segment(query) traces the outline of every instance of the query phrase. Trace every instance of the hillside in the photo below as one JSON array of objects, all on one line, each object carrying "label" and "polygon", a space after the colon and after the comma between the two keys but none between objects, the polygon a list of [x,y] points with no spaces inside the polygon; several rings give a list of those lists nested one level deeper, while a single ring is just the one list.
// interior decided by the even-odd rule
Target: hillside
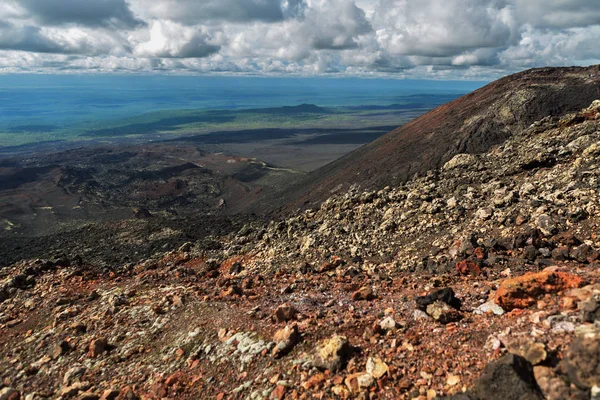
[{"label": "hillside", "polygon": [[595,99],[600,97],[600,65],[591,67],[553,68],[535,69],[512,75],[494,82],[474,92],[435,109],[370,143],[315,171],[293,187],[284,191],[271,205],[276,208],[285,203],[284,212],[293,212],[299,207],[305,208],[318,204],[335,192],[343,191],[355,183],[364,189],[377,189],[406,182],[408,178],[441,166],[455,155],[461,153],[481,153],[517,134],[534,122],[549,115],[559,115],[586,107]]},{"label": "hillside", "polygon": [[[168,399],[430,399],[447,396],[457,399],[591,399],[600,392],[600,199],[598,195],[600,144],[600,101],[590,101],[575,112],[567,112],[594,88],[583,76],[596,68],[563,70],[559,80],[555,70],[537,70],[503,80],[423,117],[422,138],[412,137],[415,157],[430,156],[428,172],[399,184],[391,175],[372,175],[363,183],[390,183],[378,190],[341,189],[317,207],[280,221],[248,223],[235,234],[212,238],[211,246],[193,242],[145,260],[96,268],[73,254],[19,262],[0,272],[0,399]],[[513,100],[534,93],[539,97],[521,107],[516,120],[500,113],[500,109],[516,110]],[[461,103],[463,117],[478,115],[477,128],[458,124]],[[429,145],[443,131],[447,139],[434,149],[417,147]],[[392,159],[409,150],[384,149]],[[340,171],[333,170],[329,185],[338,182]],[[361,151],[365,158],[381,141]],[[454,125],[457,137],[449,136]],[[394,133],[384,140],[393,143]]]}]

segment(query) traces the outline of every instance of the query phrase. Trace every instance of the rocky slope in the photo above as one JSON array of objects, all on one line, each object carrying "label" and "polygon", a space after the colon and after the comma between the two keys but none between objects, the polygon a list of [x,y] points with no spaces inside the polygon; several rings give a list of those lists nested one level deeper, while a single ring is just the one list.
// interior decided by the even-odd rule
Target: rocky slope
[{"label": "rocky slope", "polygon": [[[551,68],[535,69],[508,76],[432,111],[331,163],[310,174],[300,183],[280,194],[287,206],[282,209],[284,213],[294,212],[298,207],[311,207],[329,198],[332,193],[344,191],[353,184],[358,184],[365,189],[377,189],[406,182],[410,177],[440,167],[458,153],[483,153],[526,128],[532,123],[549,115],[560,115],[566,112],[574,112],[589,105],[593,100],[600,97],[600,65],[584,68]],[[278,199],[271,204],[277,208],[282,200]]]},{"label": "rocky slope", "polygon": [[431,398],[453,396],[457,399],[596,399],[600,394],[600,273],[599,211],[600,100],[572,114],[554,114],[513,133],[506,141],[478,154],[460,153],[422,177],[376,191],[349,190],[328,199],[318,208],[281,221],[247,224],[237,233],[214,239],[219,247],[190,242],[179,249],[111,270],[99,270],[68,254],[53,259],[22,261],[0,272],[0,399],[148,399],[169,398],[188,399]]}]

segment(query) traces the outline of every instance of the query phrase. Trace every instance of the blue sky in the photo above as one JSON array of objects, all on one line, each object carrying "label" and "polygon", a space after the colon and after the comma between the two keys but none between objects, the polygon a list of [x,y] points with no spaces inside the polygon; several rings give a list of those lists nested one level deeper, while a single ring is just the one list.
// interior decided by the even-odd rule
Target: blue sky
[{"label": "blue sky", "polygon": [[595,0],[94,0],[3,0],[0,4],[0,72],[79,73],[114,73],[296,75],[384,76],[404,78],[452,79],[491,79],[526,68],[542,66],[587,65],[600,63],[600,6]]}]

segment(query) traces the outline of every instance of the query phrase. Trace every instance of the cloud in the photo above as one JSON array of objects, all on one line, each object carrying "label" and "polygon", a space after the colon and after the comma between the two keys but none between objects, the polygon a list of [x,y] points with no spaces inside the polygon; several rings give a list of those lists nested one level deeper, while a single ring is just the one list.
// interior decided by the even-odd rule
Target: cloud
[{"label": "cloud", "polygon": [[26,52],[91,55],[122,54],[129,52],[129,44],[118,35],[104,31],[100,32],[78,27],[70,27],[66,29],[57,29],[52,27],[44,28],[27,25],[14,25],[8,22],[0,22],[0,50],[18,50]]},{"label": "cloud", "polygon": [[600,24],[600,8],[598,3],[592,0],[515,0],[516,16],[521,24],[527,24],[537,28],[570,28],[583,27]]},{"label": "cloud", "polygon": [[600,62],[597,44],[600,37],[600,8],[588,0],[94,0],[3,0],[0,5],[0,71],[28,70],[41,72],[62,71],[118,71],[174,73],[288,74],[311,75],[318,74],[389,75],[404,77],[466,78],[471,79],[491,78],[525,68],[548,65],[586,65]]},{"label": "cloud", "polygon": [[143,57],[176,58],[199,58],[208,56],[219,51],[220,46],[215,44],[210,44],[211,38],[205,28],[200,27],[192,28],[185,27],[169,21],[155,21],[151,26],[149,40],[140,44],[135,51],[137,55]]},{"label": "cloud", "polygon": [[377,32],[377,38],[381,47],[391,54],[433,57],[457,56],[463,52],[481,48],[493,48],[508,45],[516,39],[516,26],[507,3],[503,1],[457,0],[421,0],[417,2],[405,0],[381,0],[374,12],[373,24]]},{"label": "cloud", "polygon": [[204,22],[224,21],[237,22],[262,21],[273,22],[282,20],[287,17],[294,17],[300,15],[306,6],[304,0],[184,0],[134,0],[132,8],[149,19],[166,19],[191,25]]},{"label": "cloud", "polygon": [[29,15],[44,25],[52,25],[77,24],[87,26],[107,26],[133,28],[142,25],[143,21],[134,16],[128,4],[125,0],[18,0],[17,4],[21,6]]}]

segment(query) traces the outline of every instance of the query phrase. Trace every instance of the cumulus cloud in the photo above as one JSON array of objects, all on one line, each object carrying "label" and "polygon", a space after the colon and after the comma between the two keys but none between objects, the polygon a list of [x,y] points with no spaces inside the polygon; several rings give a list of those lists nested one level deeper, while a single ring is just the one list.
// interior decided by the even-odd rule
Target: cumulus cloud
[{"label": "cumulus cloud", "polygon": [[417,2],[406,0],[382,0],[374,11],[374,23],[380,45],[391,54],[424,56],[429,57],[441,57],[454,56],[470,50],[506,46],[516,39],[516,26],[507,3],[502,1],[460,0],[421,0]]},{"label": "cumulus cloud", "polygon": [[168,19],[174,21],[193,25],[199,22],[216,21],[233,21],[237,22],[260,21],[267,21],[272,22],[282,20],[287,17],[300,16],[305,7],[304,0],[204,0],[200,1],[194,0],[133,0],[133,9],[148,18]]},{"label": "cumulus cloud", "polygon": [[79,24],[87,26],[106,26],[127,27],[132,28],[144,23],[133,14],[126,0],[19,0],[15,2],[20,6],[33,18],[45,25]]},{"label": "cumulus cloud", "polygon": [[140,44],[135,51],[137,55],[143,57],[174,58],[199,58],[208,56],[219,51],[220,46],[210,43],[212,39],[205,28],[188,28],[169,21],[155,21],[151,26],[149,40]]},{"label": "cumulus cloud", "polygon": [[115,71],[185,73],[314,74],[333,73],[359,75],[393,74],[397,76],[477,79],[494,77],[527,67],[599,63],[600,8],[587,0],[192,0],[4,0],[0,4],[0,71]]},{"label": "cumulus cloud", "polygon": [[544,0],[515,0],[516,16],[520,23],[539,28],[570,28],[583,27],[600,24],[600,8],[597,2],[589,0],[556,0],[552,1]]}]

